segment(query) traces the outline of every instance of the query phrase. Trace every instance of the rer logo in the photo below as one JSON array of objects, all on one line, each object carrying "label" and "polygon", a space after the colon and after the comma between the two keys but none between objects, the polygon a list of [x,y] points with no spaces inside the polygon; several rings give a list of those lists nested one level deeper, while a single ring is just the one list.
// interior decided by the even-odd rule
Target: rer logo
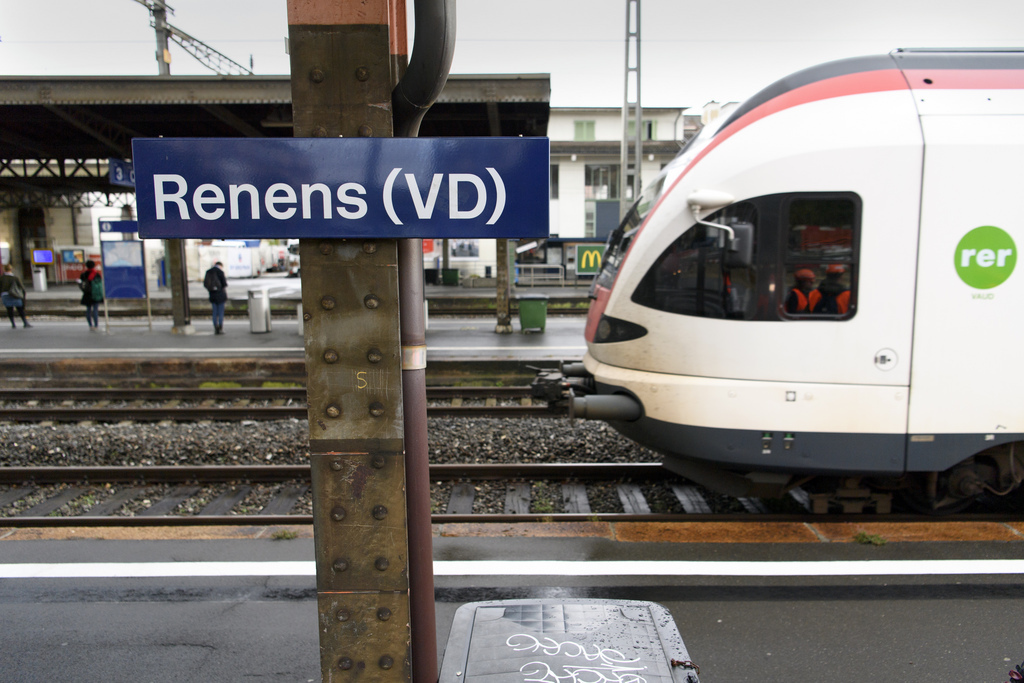
[{"label": "rer logo", "polygon": [[1007,232],[995,226],[981,226],[970,231],[961,239],[956,248],[954,262],[957,273],[966,284],[976,289],[989,289],[999,286],[1009,278],[1013,271],[1017,260],[1016,248],[1013,240]]}]

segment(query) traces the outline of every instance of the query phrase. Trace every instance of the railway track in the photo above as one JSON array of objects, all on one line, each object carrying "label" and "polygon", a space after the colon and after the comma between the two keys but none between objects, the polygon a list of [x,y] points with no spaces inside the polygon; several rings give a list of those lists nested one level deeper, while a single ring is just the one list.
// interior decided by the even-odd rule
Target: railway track
[{"label": "railway track", "polygon": [[[0,422],[29,423],[54,422],[83,422],[226,421],[307,419],[306,394],[304,387],[251,387],[247,388],[118,388],[42,388],[5,390],[0,406]],[[428,387],[428,415],[432,417],[533,417],[558,416],[546,404],[536,403],[530,398],[530,387]]]},{"label": "railway track", "polygon": [[[308,465],[274,465],[262,466],[56,467],[0,467],[0,527],[279,525],[313,524]],[[739,519],[798,523],[865,519],[861,514],[812,514],[808,496],[798,488],[789,500],[721,499],[681,479],[654,463],[626,464],[517,464],[431,465],[433,523],[555,521],[735,521]],[[1019,521],[1020,515],[985,513],[941,517],[942,521]],[[936,518],[915,514],[897,513],[869,516],[872,522],[930,521]]]},{"label": "railway track", "polygon": [[[308,465],[276,465],[264,466],[61,467],[0,467],[0,527],[56,526],[271,525],[312,523]],[[665,521],[681,519],[722,519],[704,494],[655,463],[635,464],[505,464],[433,465],[430,469],[434,507],[432,522],[591,521]],[[744,513],[778,517],[759,500],[740,500]],[[479,502],[487,496],[503,499],[481,512]],[[666,510],[665,496],[674,497],[676,510]],[[609,491],[617,497],[617,502],[608,503]]]}]

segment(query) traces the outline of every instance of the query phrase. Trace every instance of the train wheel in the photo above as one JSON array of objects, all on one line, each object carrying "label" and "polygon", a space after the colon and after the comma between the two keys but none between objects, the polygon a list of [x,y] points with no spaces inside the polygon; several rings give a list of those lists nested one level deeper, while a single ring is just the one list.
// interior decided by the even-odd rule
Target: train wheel
[{"label": "train wheel", "polygon": [[899,498],[902,503],[917,513],[938,516],[955,514],[967,510],[977,502],[973,499],[948,499],[936,502],[930,501],[914,492],[906,491],[899,492]]},{"label": "train wheel", "polygon": [[947,481],[939,478],[938,473],[931,473],[912,481],[909,487],[900,489],[896,492],[900,501],[912,510],[918,513],[937,516],[955,514],[967,510],[976,503],[976,497],[953,497],[948,494]]}]

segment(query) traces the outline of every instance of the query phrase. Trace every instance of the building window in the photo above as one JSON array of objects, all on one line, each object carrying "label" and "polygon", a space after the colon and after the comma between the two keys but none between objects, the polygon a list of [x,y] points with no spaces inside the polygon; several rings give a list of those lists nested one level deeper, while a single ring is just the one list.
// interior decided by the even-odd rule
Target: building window
[{"label": "building window", "polygon": [[579,120],[574,122],[575,129],[574,132],[574,141],[596,141],[596,130],[595,132],[596,122],[593,120]]},{"label": "building window", "polygon": [[550,178],[549,182],[550,186],[550,199],[555,200],[559,198],[559,166],[556,164],[550,164]]},{"label": "building window", "polygon": [[[653,120],[643,120],[641,128],[642,134],[641,139],[645,141],[656,140],[657,121]],[[631,120],[627,122],[627,138],[631,140],[635,138],[636,124],[636,120]]]},{"label": "building window", "polygon": [[603,200],[619,198],[619,164],[593,165],[588,163],[585,167],[585,200]]}]

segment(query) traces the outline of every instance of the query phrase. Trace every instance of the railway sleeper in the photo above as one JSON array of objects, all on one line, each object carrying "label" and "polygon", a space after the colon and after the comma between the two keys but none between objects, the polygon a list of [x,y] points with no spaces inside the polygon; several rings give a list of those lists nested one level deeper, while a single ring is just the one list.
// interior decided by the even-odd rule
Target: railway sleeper
[{"label": "railway sleeper", "polygon": [[138,512],[138,516],[164,516],[168,515],[172,512],[182,503],[193,496],[200,491],[200,487],[196,486],[177,486],[168,495],[162,498],[149,507]]},{"label": "railway sleeper", "polygon": [[626,514],[651,514],[651,509],[639,485],[631,483],[620,483],[616,488],[619,499]]},{"label": "railway sleeper", "polygon": [[70,487],[64,489],[55,495],[48,497],[37,504],[18,513],[17,516],[22,517],[44,517],[50,514],[78,498],[84,493],[84,489],[77,487]]},{"label": "railway sleeper", "polygon": [[[561,501],[561,514],[591,515],[593,511],[586,484],[569,480],[558,485],[559,492],[552,490],[554,485],[544,482],[515,482],[505,485],[503,513],[509,515],[548,514],[559,497]],[[488,499],[488,494],[480,495],[480,487],[469,481],[454,482],[448,494],[443,514],[452,515],[464,515],[481,514],[473,510],[479,501]],[[615,495],[625,514],[640,515],[652,514],[652,507],[641,485],[628,482],[614,484]],[[686,514],[712,514],[713,510],[696,487],[672,483],[670,489]],[[742,502],[745,510],[752,514],[764,514],[771,511],[758,499],[747,499]]]},{"label": "railway sleeper", "polygon": [[509,484],[506,491],[505,510],[505,514],[530,514],[531,492],[531,488],[530,484],[521,482]]},{"label": "railway sleeper", "polygon": [[227,515],[237,504],[242,502],[249,494],[253,487],[246,485],[241,486],[233,486],[224,491],[208,504],[202,508],[199,514],[205,516],[210,516]]},{"label": "railway sleeper", "polygon": [[563,508],[566,513],[577,514],[591,514],[591,510],[585,484],[571,482],[562,484]]},{"label": "railway sleeper", "polygon": [[102,517],[111,516],[119,510],[127,503],[139,497],[145,492],[145,488],[132,486],[123,488],[119,490],[108,499],[94,506],[80,516],[85,517]]},{"label": "railway sleeper", "polygon": [[475,490],[472,484],[467,482],[458,482],[453,487],[449,500],[446,513],[451,514],[468,515],[473,513],[473,504],[475,497]]},{"label": "railway sleeper", "polygon": [[287,515],[295,505],[301,496],[303,496],[310,487],[304,484],[292,484],[285,487],[264,506],[259,514],[260,516],[283,515]]}]

